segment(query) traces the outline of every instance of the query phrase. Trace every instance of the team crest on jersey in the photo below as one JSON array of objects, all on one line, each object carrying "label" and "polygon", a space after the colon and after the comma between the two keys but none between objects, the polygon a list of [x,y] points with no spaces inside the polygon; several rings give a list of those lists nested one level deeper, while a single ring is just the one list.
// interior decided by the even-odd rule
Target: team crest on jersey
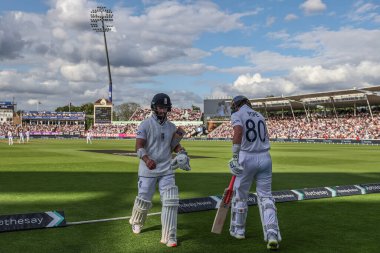
[{"label": "team crest on jersey", "polygon": [[136,134],[137,135],[141,135],[141,131],[137,131]]}]

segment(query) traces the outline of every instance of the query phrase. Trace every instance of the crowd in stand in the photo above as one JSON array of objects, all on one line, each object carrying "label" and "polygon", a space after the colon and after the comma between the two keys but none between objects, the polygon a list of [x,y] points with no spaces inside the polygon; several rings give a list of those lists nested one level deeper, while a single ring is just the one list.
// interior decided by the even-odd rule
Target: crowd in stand
[{"label": "crowd in stand", "polygon": [[[131,117],[128,121],[136,121],[136,123],[118,124],[109,124],[97,125],[93,126],[90,130],[94,137],[109,136],[119,136],[117,135],[135,136],[139,123],[140,122],[151,115],[152,112],[151,109],[138,108]],[[184,121],[182,122],[190,121],[200,121],[201,117],[201,111],[193,111],[192,109],[188,109],[172,108],[171,112],[167,114],[170,121]],[[191,135],[195,133],[195,129],[200,124],[195,124],[189,123],[182,126],[185,129],[187,137],[191,137]]]},{"label": "crowd in stand", "polygon": [[0,136],[7,136],[9,131],[11,131],[15,137],[20,131],[23,132],[29,131],[31,135],[48,135],[56,133],[56,134],[60,134],[77,135],[82,133],[86,130],[84,125],[53,125],[39,124],[37,125],[31,124],[13,125],[9,123],[3,123],[5,124],[0,124]]},{"label": "crowd in stand", "polygon": [[[355,115],[347,112],[337,116],[333,115],[325,115],[314,113],[305,118],[305,115],[287,116],[276,116],[270,115],[267,121],[268,131],[270,138],[303,139],[355,139],[359,140],[368,139],[380,139],[380,112],[374,112],[373,117],[367,112],[362,112]],[[65,125],[67,124],[56,125],[38,124],[28,124],[24,122],[22,125],[13,125],[7,122],[0,125],[0,136],[6,136],[10,130],[14,136],[18,135],[20,131],[30,131],[30,135],[42,135],[51,133],[55,133],[73,135],[85,135],[85,126],[82,124]],[[134,137],[140,121],[151,115],[151,109],[143,109],[139,108],[133,115],[130,120],[135,122],[124,124],[107,124],[91,126],[89,130],[94,137],[105,137],[109,136],[118,137]],[[205,129],[201,123],[201,112],[187,109],[172,108],[172,111],[168,114],[168,118],[172,121],[182,121],[181,127],[183,127],[187,133],[185,137],[198,137],[205,134]],[[212,138],[232,138],[232,128],[229,121],[225,121],[208,133],[207,137]],[[193,121],[200,122],[193,125]]]},{"label": "crowd in stand", "polygon": [[[182,109],[173,107],[171,111],[168,115],[168,119],[171,121],[199,121],[201,118],[201,112],[197,110],[197,111],[190,109]],[[129,120],[132,121],[141,121],[150,116],[152,112],[150,108],[140,108],[135,111],[135,112],[131,117]]]},{"label": "crowd in stand", "polygon": [[7,136],[8,132],[11,131],[12,133],[15,132],[15,129],[13,125],[8,122],[4,122],[6,123],[0,124],[0,136]]},{"label": "crowd in stand", "polygon": [[45,125],[41,124],[37,125],[31,124],[23,124],[23,128],[26,128],[30,130],[30,132],[35,133],[39,133],[37,132],[44,133],[50,132],[63,133],[70,133],[77,132],[75,133],[82,132],[85,130],[85,126],[83,125]]},{"label": "crowd in stand", "polygon": [[[369,113],[361,113],[355,116],[351,114],[344,114],[337,117],[333,116],[328,116],[328,117],[317,114],[310,115],[310,118],[304,117],[295,118],[291,117],[270,117],[267,121],[267,126],[270,139],[271,138],[279,138],[310,139],[314,138],[325,139],[380,139],[380,113],[373,114],[373,120]],[[224,122],[207,136],[211,138],[232,138],[232,128],[230,122]]]},{"label": "crowd in stand", "polygon": [[[125,135],[127,137],[134,137],[136,134],[137,129],[139,124],[137,123],[130,123],[126,124],[119,124],[115,125],[109,124],[96,125],[89,129],[94,137],[105,137],[109,136],[112,137],[116,137]],[[182,125],[181,127],[185,130],[186,134],[185,137],[190,137],[196,133],[196,129],[198,125],[188,124],[190,125]]]},{"label": "crowd in stand", "polygon": [[120,124],[116,125],[110,124],[100,124],[92,126],[90,130],[92,133],[94,137],[111,136],[117,137],[119,134],[134,135],[135,135],[138,125],[137,123],[131,123],[127,124]]}]

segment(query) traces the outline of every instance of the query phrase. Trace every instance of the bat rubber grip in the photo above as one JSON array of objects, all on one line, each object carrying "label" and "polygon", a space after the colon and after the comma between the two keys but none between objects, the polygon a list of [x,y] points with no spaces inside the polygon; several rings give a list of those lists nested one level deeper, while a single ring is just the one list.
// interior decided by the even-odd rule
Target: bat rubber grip
[{"label": "bat rubber grip", "polygon": [[233,175],[230,182],[228,189],[229,190],[233,190],[233,188],[236,177],[237,176]]},{"label": "bat rubber grip", "polygon": [[226,196],[224,200],[224,203],[227,204],[230,202],[233,192],[233,188],[236,177],[237,176],[233,175],[230,182],[229,186],[227,190]]}]

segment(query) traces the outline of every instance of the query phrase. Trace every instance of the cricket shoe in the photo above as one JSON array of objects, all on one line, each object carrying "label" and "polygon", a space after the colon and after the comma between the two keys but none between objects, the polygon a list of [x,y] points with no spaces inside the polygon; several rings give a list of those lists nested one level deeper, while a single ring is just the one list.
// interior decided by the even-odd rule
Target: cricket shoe
[{"label": "cricket shoe", "polygon": [[171,238],[167,241],[163,239],[161,239],[160,243],[164,244],[168,247],[177,247],[177,242],[176,238]]},{"label": "cricket shoe", "polygon": [[142,226],[141,226],[137,224],[132,224],[132,232],[135,234],[139,234],[141,231]]},{"label": "cricket shoe", "polygon": [[171,240],[170,238],[166,244],[167,247],[177,247],[177,242],[176,238],[171,238]]},{"label": "cricket shoe", "polygon": [[230,231],[230,234],[231,236],[236,238],[237,239],[242,240],[240,239],[245,239],[245,234],[241,233],[237,233]]},{"label": "cricket shoe", "polygon": [[268,237],[267,249],[271,250],[275,250],[279,249],[279,244],[277,236],[275,233],[270,233],[269,232]]}]

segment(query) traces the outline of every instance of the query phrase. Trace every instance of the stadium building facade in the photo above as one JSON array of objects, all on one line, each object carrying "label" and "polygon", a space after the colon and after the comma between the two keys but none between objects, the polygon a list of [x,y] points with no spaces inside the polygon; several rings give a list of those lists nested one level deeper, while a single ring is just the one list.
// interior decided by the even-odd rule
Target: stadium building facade
[{"label": "stadium building facade", "polygon": [[84,134],[85,128],[85,118],[86,116],[84,112],[63,112],[41,111],[26,111],[22,113],[22,127],[30,129],[30,134],[33,136],[79,136]]},{"label": "stadium building facade", "polygon": [[15,108],[15,104],[12,102],[1,102],[0,100],[0,124],[2,124],[6,122],[8,123],[12,123],[13,121],[14,112]]}]

